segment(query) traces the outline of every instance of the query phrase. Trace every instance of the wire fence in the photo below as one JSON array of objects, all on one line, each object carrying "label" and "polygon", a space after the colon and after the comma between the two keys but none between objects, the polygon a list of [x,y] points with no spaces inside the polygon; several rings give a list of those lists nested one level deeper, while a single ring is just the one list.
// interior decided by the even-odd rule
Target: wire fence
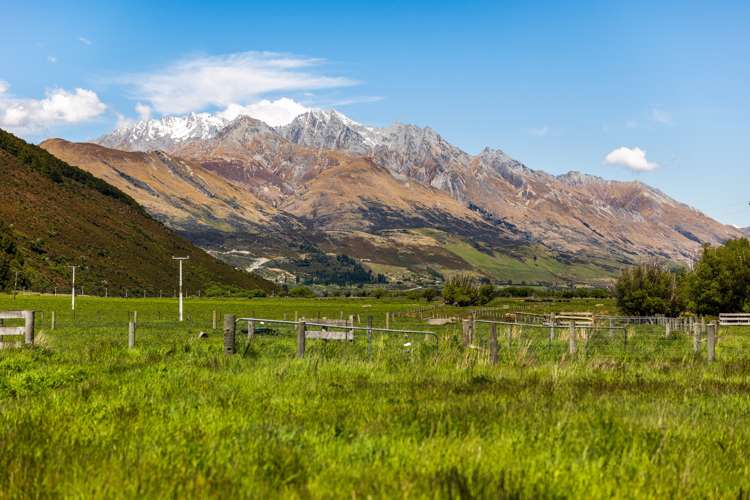
[{"label": "wire fence", "polygon": [[[307,316],[291,310],[284,312],[275,311],[274,317],[264,318],[255,314],[241,316],[237,333],[247,336],[250,331],[249,321],[256,322],[257,350],[293,356],[297,325],[303,321],[311,328],[352,332],[352,342],[338,342],[316,339],[310,344],[311,351],[321,350],[354,358],[365,359],[392,351],[400,354],[450,356],[470,351],[491,362],[496,358],[499,363],[515,361],[551,361],[565,359],[618,359],[628,361],[704,359],[709,361],[750,360],[750,327],[719,325],[707,319],[691,318],[638,318],[619,316],[602,316],[589,326],[572,321],[565,323],[552,321],[557,316],[533,313],[516,314],[511,321],[479,318],[487,314],[470,314],[464,319],[438,324],[430,323],[431,318],[421,319],[390,313],[370,317],[340,312],[338,320],[326,318],[319,313]],[[35,328],[37,332],[63,335],[67,340],[74,337],[110,339],[117,345],[125,344],[130,322],[137,326],[139,346],[158,345],[197,338],[202,333],[220,339],[223,325],[223,311],[203,310],[185,313],[185,321],[178,322],[172,309],[154,309],[142,311],[102,310],[89,309],[83,314],[72,311],[36,311]],[[11,320],[6,320],[6,326],[14,326]]]}]

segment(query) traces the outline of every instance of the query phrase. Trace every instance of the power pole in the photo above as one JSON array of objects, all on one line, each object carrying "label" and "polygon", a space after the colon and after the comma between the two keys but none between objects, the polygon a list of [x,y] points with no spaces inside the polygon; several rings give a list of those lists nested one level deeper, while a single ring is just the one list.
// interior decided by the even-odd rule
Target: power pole
[{"label": "power pole", "polygon": [[16,298],[17,289],[18,285],[18,275],[19,273],[17,269],[15,272],[15,279],[13,293],[13,300],[17,299]]},{"label": "power pole", "polygon": [[72,268],[72,279],[71,300],[71,307],[74,312],[75,310],[75,305],[76,291],[75,286],[76,272],[76,268],[79,266],[71,265],[73,266],[68,266]]},{"label": "power pole", "polygon": [[182,322],[183,320],[183,261],[189,260],[189,257],[174,257],[173,255],[172,259],[179,261],[179,321]]}]

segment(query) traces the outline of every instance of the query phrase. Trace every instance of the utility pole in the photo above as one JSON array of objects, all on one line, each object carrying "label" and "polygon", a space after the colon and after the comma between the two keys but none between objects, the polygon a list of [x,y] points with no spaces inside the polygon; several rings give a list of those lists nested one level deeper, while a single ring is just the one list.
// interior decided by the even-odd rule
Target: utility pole
[{"label": "utility pole", "polygon": [[189,260],[189,257],[174,257],[173,255],[172,259],[179,261],[179,321],[182,322],[183,320],[183,261]]},{"label": "utility pole", "polygon": [[19,272],[17,269],[15,272],[15,279],[13,293],[13,300],[17,299],[16,298],[17,289],[18,285],[18,276]]},{"label": "utility pole", "polygon": [[71,265],[73,266],[68,266],[72,268],[72,279],[71,300],[71,307],[74,312],[75,310],[75,305],[76,291],[75,286],[76,272],[76,268],[79,266]]}]

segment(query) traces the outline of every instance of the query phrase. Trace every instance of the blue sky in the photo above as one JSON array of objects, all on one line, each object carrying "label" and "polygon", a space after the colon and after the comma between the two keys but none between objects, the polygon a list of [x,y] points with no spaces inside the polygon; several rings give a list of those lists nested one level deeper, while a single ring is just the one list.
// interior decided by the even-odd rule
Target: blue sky
[{"label": "blue sky", "polygon": [[[0,125],[36,142],[52,135],[82,141],[113,129],[119,120],[137,119],[137,110],[158,117],[161,111],[222,110],[229,104],[246,106],[265,99],[290,98],[308,107],[335,107],[359,122],[378,126],[398,121],[433,127],[449,141],[474,154],[486,146],[502,149],[532,168],[558,174],[573,169],[615,179],[642,180],[726,223],[750,226],[747,146],[750,136],[750,2],[376,2],[167,2],[25,2],[4,4],[0,56]],[[205,78],[199,86],[192,77],[220,67],[231,81]]]}]

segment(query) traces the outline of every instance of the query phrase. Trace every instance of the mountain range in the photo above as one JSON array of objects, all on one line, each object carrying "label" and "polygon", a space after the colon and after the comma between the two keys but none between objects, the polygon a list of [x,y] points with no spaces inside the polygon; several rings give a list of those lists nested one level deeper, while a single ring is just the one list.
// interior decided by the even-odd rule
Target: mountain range
[{"label": "mountain range", "polygon": [[117,130],[90,143],[72,143],[57,139],[45,141],[41,146],[60,158],[106,180],[137,200],[154,216],[195,243],[230,262],[255,269],[262,267],[299,274],[299,263],[313,255],[344,254],[355,257],[373,272],[398,280],[413,280],[469,271],[496,281],[560,283],[605,281],[623,267],[649,258],[688,263],[705,243],[717,243],[743,234],[737,229],[725,225],[643,183],[611,181],[577,172],[557,176],[531,169],[501,151],[487,148],[474,156],[463,151],[431,129],[398,123],[384,128],[366,127],[338,112],[317,110],[302,114],[286,125],[275,128],[246,115],[230,120],[206,113],[144,121]]}]

